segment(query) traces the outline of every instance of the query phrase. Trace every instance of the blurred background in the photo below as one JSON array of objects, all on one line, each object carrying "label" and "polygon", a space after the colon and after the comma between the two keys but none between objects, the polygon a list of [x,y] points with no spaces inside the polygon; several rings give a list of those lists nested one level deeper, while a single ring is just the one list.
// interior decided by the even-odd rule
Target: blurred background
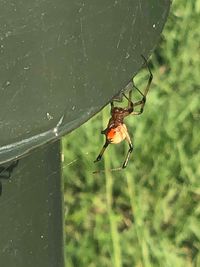
[{"label": "blurred background", "polygon": [[[129,116],[125,121],[130,135],[134,144],[134,149],[127,168],[122,171],[109,172],[109,169],[122,166],[128,147],[126,142],[109,146],[101,162],[93,164],[104,143],[104,137],[100,132],[105,129],[110,115],[110,105],[105,109],[79,128],[63,138],[63,172],[65,187],[65,222],[67,266],[96,267],[112,266],[116,267],[147,266],[177,267],[182,266],[200,266],[200,132],[200,29],[200,0],[175,0],[172,5],[169,17],[157,47],[149,61],[154,77],[147,100],[144,112],[141,116]],[[137,86],[143,91],[148,80],[148,72],[143,68],[134,80]],[[91,172],[102,169],[107,170],[96,175]],[[116,105],[126,106],[127,101],[124,102]],[[135,101],[139,96],[134,90]]]}]

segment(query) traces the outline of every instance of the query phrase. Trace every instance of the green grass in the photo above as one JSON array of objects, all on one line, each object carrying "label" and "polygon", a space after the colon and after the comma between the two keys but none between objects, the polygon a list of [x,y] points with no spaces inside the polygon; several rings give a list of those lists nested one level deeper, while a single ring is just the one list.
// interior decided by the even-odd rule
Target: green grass
[{"label": "green grass", "polygon": [[[200,100],[200,0],[186,1],[176,0],[172,7],[170,16],[163,33],[163,37],[151,60],[154,78],[143,115],[127,118],[126,122],[135,147],[128,166],[126,170],[118,172],[108,172],[92,175],[92,171],[98,169],[108,169],[120,166],[124,159],[128,144],[111,145],[106,152],[103,161],[95,165],[93,162],[100,150],[104,140],[100,132],[106,125],[109,114],[109,107],[63,139],[63,144],[65,160],[63,164],[63,171],[65,179],[65,193],[66,219],[65,223],[66,239],[67,266],[96,267],[112,266],[117,267],[143,266],[147,267],[152,266],[171,267],[200,266]],[[146,70],[137,77],[138,87],[143,88],[146,82]]]}]

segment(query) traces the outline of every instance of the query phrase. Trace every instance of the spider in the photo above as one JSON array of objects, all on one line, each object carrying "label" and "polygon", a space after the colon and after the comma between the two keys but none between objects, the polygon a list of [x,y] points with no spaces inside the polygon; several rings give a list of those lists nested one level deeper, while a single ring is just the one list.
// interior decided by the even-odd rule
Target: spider
[{"label": "spider", "polygon": [[[104,144],[102,149],[94,162],[96,162],[100,161],[105,151],[109,144],[117,144],[124,140],[124,139],[128,142],[129,146],[129,149],[127,153],[124,161],[122,167],[121,167],[117,169],[121,169],[126,168],[131,154],[133,150],[133,146],[126,126],[124,123],[124,118],[130,115],[138,115],[142,114],[146,100],[146,96],[149,90],[153,77],[152,73],[148,64],[147,61],[143,55],[141,55],[147,68],[149,72],[149,77],[147,85],[143,94],[133,83],[133,87],[139,92],[142,97],[142,99],[134,103],[131,99],[132,99],[132,90],[129,91],[129,96],[127,97],[123,92],[123,96],[128,100],[128,106],[124,108],[114,106],[113,100],[110,104],[111,104],[111,117],[105,130],[101,131],[101,133],[105,135],[106,139],[105,144]],[[138,111],[134,111],[135,106],[140,106],[140,110]]]},{"label": "spider", "polygon": [[[10,178],[14,168],[17,166],[19,161],[17,160],[13,162],[10,165],[6,166],[0,166],[0,179],[8,179]],[[0,197],[2,193],[2,183],[0,180]]]}]

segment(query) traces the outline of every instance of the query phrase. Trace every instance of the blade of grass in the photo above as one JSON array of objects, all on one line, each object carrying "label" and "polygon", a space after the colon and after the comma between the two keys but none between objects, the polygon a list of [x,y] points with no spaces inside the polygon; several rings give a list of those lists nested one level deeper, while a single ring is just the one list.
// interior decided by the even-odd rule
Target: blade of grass
[{"label": "blade of grass", "polygon": [[[142,220],[142,209],[140,209],[140,201],[141,200],[137,201],[137,197],[135,188],[134,177],[130,175],[131,174],[127,172],[126,178],[127,176],[127,182],[128,190],[130,201],[132,211],[132,215],[134,218],[134,226],[136,233],[138,241],[138,244],[141,248],[141,250],[143,266],[147,266],[148,267],[152,266],[151,263],[149,253],[148,245],[146,241],[148,240],[148,236],[146,236],[146,233],[145,226]],[[142,193],[141,191],[140,194]]]}]

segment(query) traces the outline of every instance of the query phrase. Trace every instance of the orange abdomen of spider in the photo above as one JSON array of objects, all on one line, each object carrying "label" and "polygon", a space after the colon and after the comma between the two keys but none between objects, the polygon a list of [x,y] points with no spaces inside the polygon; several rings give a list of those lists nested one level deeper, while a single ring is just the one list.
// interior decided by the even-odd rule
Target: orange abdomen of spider
[{"label": "orange abdomen of spider", "polygon": [[126,124],[120,124],[114,128],[110,128],[107,132],[106,135],[107,140],[111,143],[112,143],[116,144],[121,142],[122,141],[126,138],[126,133],[124,132],[128,130],[127,129],[125,125]]}]

